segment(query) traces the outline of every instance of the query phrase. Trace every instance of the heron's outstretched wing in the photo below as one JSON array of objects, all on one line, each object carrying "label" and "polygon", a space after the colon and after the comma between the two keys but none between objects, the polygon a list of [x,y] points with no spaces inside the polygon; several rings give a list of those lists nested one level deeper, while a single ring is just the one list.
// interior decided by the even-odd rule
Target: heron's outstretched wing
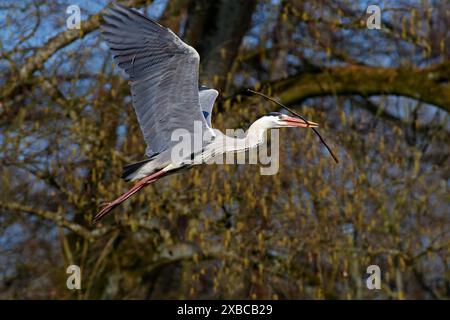
[{"label": "heron's outstretched wing", "polygon": [[195,49],[182,42],[171,30],[134,10],[115,5],[104,18],[105,22],[101,27],[102,35],[107,42],[119,67],[127,73],[131,81],[131,88],[134,108],[147,146],[147,155],[165,150],[172,144],[171,139],[172,132],[177,129],[185,129],[193,133],[195,121],[200,121],[204,130],[209,130],[199,104],[198,79],[199,56]]},{"label": "heron's outstretched wing", "polygon": [[213,127],[211,125],[211,118],[213,106],[216,99],[218,95],[218,91],[217,90],[201,86],[199,90],[199,101],[201,108],[203,114],[206,120],[209,127]]}]

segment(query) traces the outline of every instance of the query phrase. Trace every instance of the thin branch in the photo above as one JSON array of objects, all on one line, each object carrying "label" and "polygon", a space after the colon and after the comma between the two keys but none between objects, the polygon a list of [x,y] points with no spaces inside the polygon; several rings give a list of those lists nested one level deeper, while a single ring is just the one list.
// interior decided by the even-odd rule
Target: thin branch
[{"label": "thin branch", "polygon": [[[44,45],[36,51],[34,55],[29,58],[21,67],[19,73],[18,78],[11,82],[11,85],[5,89],[1,97],[5,99],[14,95],[16,91],[20,88],[35,71],[43,67],[46,61],[55,54],[59,50],[76,41],[83,38],[100,27],[102,15],[107,11],[108,5],[106,7],[96,14],[92,15],[86,20],[82,22],[82,29],[78,32],[75,30],[66,30],[53,37]],[[136,7],[148,3],[148,0],[129,0],[122,3],[123,5]]]},{"label": "thin branch", "polygon": [[59,226],[65,227],[76,234],[88,240],[94,240],[94,235],[91,231],[84,227],[78,224],[65,219],[61,213],[43,210],[18,203],[14,202],[10,202],[8,203],[0,203],[0,208],[13,211],[19,212],[23,212],[35,215],[47,220],[49,220],[55,223]]}]

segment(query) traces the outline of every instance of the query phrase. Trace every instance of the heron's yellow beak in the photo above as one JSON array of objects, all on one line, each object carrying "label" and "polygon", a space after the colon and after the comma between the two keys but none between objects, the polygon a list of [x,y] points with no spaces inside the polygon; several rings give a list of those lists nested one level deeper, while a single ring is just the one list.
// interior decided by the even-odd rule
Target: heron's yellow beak
[{"label": "heron's yellow beak", "polygon": [[299,118],[287,116],[284,116],[283,121],[284,123],[285,121],[286,125],[294,127],[301,127],[305,128],[312,127],[316,127],[320,126],[318,124],[314,122],[308,121],[307,122]]}]

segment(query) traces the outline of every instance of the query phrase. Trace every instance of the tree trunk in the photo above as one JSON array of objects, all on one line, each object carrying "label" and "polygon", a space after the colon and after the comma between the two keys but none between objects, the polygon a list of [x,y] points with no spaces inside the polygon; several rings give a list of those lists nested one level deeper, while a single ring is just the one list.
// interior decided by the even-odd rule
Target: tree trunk
[{"label": "tree trunk", "polygon": [[202,61],[201,65],[200,82],[205,85],[214,87],[223,91],[226,87],[228,80],[228,73],[236,57],[243,37],[250,27],[252,15],[256,5],[256,0],[243,1],[245,0],[235,1],[220,0],[218,1],[203,0],[201,1],[192,1],[189,7],[189,13],[186,28],[187,32],[183,39],[192,46],[199,52]]}]

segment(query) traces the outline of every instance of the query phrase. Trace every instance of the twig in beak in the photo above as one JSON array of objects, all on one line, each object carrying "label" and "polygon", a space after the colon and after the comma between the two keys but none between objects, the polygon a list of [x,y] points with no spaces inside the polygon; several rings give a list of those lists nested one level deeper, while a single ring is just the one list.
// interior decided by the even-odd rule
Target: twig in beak
[{"label": "twig in beak", "polygon": [[[304,121],[309,125],[310,125],[308,121],[303,117],[291,109],[287,107],[281,103],[266,95],[256,91],[250,90],[252,89],[248,89],[246,90],[250,92],[259,95],[276,104],[295,115]],[[313,127],[311,128],[314,132],[319,138],[321,142],[326,148],[334,160],[337,164],[340,163],[338,159],[322,137],[316,129],[316,128]]]}]

